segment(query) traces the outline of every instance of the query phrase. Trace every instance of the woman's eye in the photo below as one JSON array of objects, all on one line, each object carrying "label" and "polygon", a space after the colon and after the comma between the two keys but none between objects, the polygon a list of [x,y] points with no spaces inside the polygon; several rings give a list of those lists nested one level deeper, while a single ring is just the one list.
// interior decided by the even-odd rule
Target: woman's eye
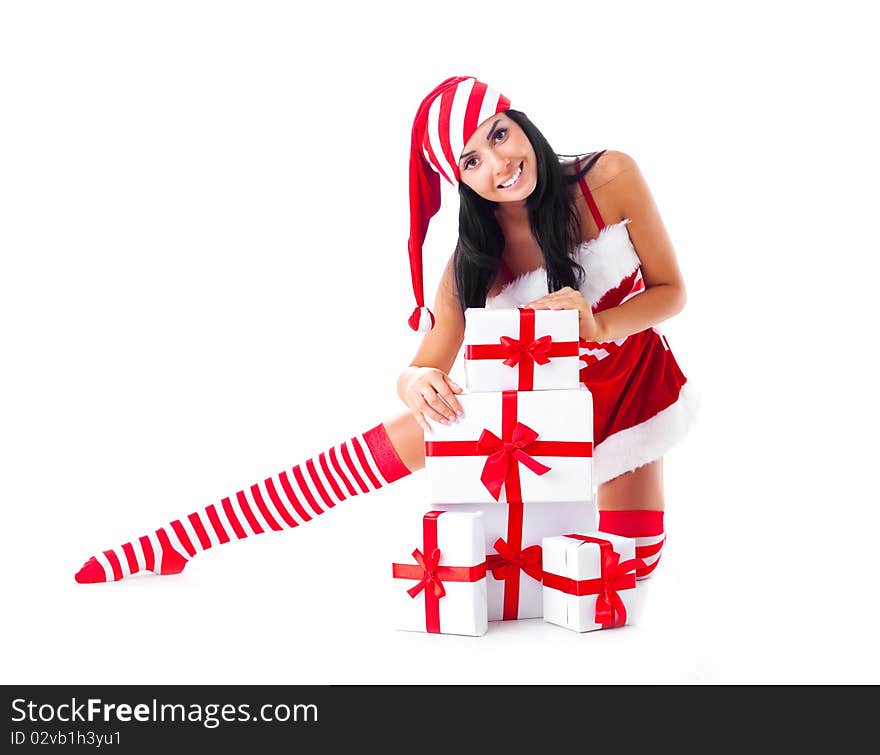
[{"label": "woman's eye", "polygon": [[[506,136],[507,132],[507,128],[499,128],[492,137],[496,140],[502,136]],[[470,166],[472,160],[476,159],[472,157],[465,162],[463,166],[464,170],[468,170]]]}]

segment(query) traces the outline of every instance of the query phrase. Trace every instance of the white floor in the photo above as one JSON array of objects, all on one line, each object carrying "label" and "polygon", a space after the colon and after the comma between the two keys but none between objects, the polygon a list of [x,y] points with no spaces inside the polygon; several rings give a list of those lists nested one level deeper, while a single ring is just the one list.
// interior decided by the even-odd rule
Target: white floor
[{"label": "white floor", "polygon": [[[638,584],[638,606],[630,627],[579,634],[537,620],[491,623],[489,633],[477,638],[394,631],[387,607],[391,584],[392,522],[399,507],[423,508],[424,477],[419,473],[375,494],[354,498],[301,529],[255,537],[201,554],[181,575],[170,577],[139,576],[114,584],[78,586],[72,575],[88,554],[89,532],[111,528],[87,521],[75,498],[55,487],[59,527],[49,529],[36,558],[40,512],[31,509],[30,527],[3,533],[5,638],[1,652],[4,683],[143,683],[364,684],[383,683],[662,684],[876,682],[878,675],[869,575],[844,562],[834,565],[827,542],[787,544],[770,530],[731,521],[728,530],[719,530],[708,501],[677,498],[669,508],[667,549],[654,576]],[[679,475],[668,474],[673,491]]]}]

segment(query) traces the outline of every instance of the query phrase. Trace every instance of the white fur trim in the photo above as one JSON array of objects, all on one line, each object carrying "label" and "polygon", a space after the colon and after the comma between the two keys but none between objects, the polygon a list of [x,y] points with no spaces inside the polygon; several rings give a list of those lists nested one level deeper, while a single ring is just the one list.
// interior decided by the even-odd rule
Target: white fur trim
[{"label": "white fur trim", "polygon": [[487,297],[486,308],[515,308],[548,294],[548,290],[545,267],[540,267],[516,278],[505,285],[500,293],[494,297]]},{"label": "white fur trim", "polygon": [[581,245],[578,250],[578,259],[585,271],[585,278],[580,291],[591,305],[597,303],[606,292],[617,287],[621,282],[639,268],[640,261],[629,237],[626,225],[632,221],[626,217],[621,222],[605,227],[596,238]]},{"label": "white fur trim", "polygon": [[593,468],[594,484],[598,485],[662,457],[669,449],[683,438],[694,424],[699,409],[700,397],[688,381],[684,385],[676,402],[644,422],[611,435],[594,448]]},{"label": "white fur trim", "polygon": [[[585,278],[580,290],[586,300],[592,304],[597,303],[606,292],[616,287],[640,266],[640,261],[625,227],[632,220],[625,218],[619,223],[605,226],[596,238],[581,244],[576,251],[577,260],[585,270]],[[486,308],[516,308],[528,302],[548,294],[546,270],[543,266],[518,277],[506,284],[497,296],[487,298]]]}]

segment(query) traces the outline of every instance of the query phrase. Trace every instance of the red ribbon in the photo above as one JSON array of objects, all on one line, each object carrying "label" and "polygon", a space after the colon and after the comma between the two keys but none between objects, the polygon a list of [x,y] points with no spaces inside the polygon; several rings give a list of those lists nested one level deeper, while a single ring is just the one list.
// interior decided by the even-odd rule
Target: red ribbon
[{"label": "red ribbon", "polygon": [[507,503],[522,502],[519,472],[519,462],[540,476],[551,469],[531,457],[535,456],[592,457],[592,443],[587,441],[539,441],[537,431],[517,421],[517,391],[502,391],[502,434],[501,439],[487,429],[483,429],[478,441],[425,441],[425,452],[427,456],[473,456],[488,455],[480,479],[495,500],[499,500],[502,483],[505,487]]},{"label": "red ribbon", "polygon": [[525,339],[516,339],[506,336],[500,336],[500,342],[507,357],[502,364],[512,367],[524,360],[530,360],[540,365],[550,363],[550,354],[552,339],[550,335],[545,335],[538,339],[531,340]]},{"label": "red ribbon", "polygon": [[[474,456],[489,454],[480,479],[496,500],[499,500],[501,484],[503,483],[508,507],[508,517],[506,545],[516,554],[522,549],[522,531],[524,510],[519,472],[520,462],[540,475],[546,472],[545,466],[531,456],[592,457],[592,443],[576,441],[540,441],[535,431],[517,421],[518,390],[502,391],[501,439],[484,429],[478,441],[425,441],[425,456]],[[517,619],[520,587],[519,569],[504,569],[503,620]],[[532,569],[534,551],[525,548],[524,554],[528,552],[528,566]],[[526,570],[535,579],[541,578]]]},{"label": "red ribbon", "polygon": [[556,589],[573,596],[597,595],[594,620],[604,628],[621,626],[626,623],[626,609],[618,590],[635,588],[636,584],[635,570],[647,566],[642,559],[636,558],[621,562],[619,553],[613,550],[613,544],[608,540],[580,534],[568,534],[567,537],[598,544],[600,548],[600,578],[577,580],[548,572],[543,572],[543,583],[545,587]]},{"label": "red ribbon", "polygon": [[579,356],[579,341],[554,342],[549,334],[535,339],[535,309],[524,308],[519,310],[519,339],[501,335],[499,344],[470,344],[465,347],[465,359],[504,359],[503,364],[510,367],[518,366],[518,390],[533,390],[534,380],[534,364],[545,365],[554,357]]},{"label": "red ribbon", "polygon": [[[437,571],[441,554],[439,548],[435,548],[432,552],[430,558],[426,560],[422,553],[417,548],[411,553],[421,569],[423,574],[420,581],[414,586],[407,590],[411,597],[415,598],[422,589],[426,589],[429,584],[432,588],[433,593],[438,599],[446,595],[441,579],[437,576]],[[399,576],[400,569],[398,569],[394,575]],[[393,564],[393,567],[405,565]]]},{"label": "red ribbon", "polygon": [[524,424],[517,421],[508,440],[503,440],[487,429],[483,429],[477,444],[477,450],[488,455],[480,479],[495,499],[499,500],[501,488],[507,477],[510,466],[518,461],[540,476],[551,470],[551,468],[539,462],[526,453],[523,449],[530,446],[538,438],[538,433]]},{"label": "red ribbon", "polygon": [[541,545],[533,545],[521,550],[523,507],[523,503],[511,503],[508,507],[508,541],[498,537],[493,546],[498,553],[487,555],[487,565],[496,580],[504,582],[502,613],[502,620],[512,620],[518,618],[520,584],[520,570],[539,582],[543,579]]},{"label": "red ribbon", "polygon": [[540,545],[533,545],[521,550],[511,547],[503,538],[498,538],[493,545],[498,554],[487,555],[487,566],[496,580],[518,579],[520,569],[537,581],[541,583],[543,574],[542,567],[542,551]]},{"label": "red ribbon", "polygon": [[392,564],[394,578],[419,580],[417,584],[406,591],[414,599],[423,589],[425,594],[426,631],[440,634],[439,600],[446,595],[443,581],[466,582],[474,582],[486,576],[486,562],[470,567],[460,567],[440,566],[441,552],[438,546],[437,535],[437,519],[444,511],[430,511],[423,516],[423,546],[427,557],[417,547],[412,554],[417,564]]}]

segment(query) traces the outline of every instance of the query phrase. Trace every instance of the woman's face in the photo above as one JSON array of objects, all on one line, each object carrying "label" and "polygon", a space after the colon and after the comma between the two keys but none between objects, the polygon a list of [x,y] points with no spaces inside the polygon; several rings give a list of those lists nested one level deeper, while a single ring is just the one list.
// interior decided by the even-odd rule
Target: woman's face
[{"label": "woman's face", "polygon": [[524,131],[510,118],[499,112],[484,121],[472,135],[465,145],[458,165],[461,181],[485,199],[500,203],[505,202],[524,201],[534,190],[537,184],[537,169],[535,152]]}]

